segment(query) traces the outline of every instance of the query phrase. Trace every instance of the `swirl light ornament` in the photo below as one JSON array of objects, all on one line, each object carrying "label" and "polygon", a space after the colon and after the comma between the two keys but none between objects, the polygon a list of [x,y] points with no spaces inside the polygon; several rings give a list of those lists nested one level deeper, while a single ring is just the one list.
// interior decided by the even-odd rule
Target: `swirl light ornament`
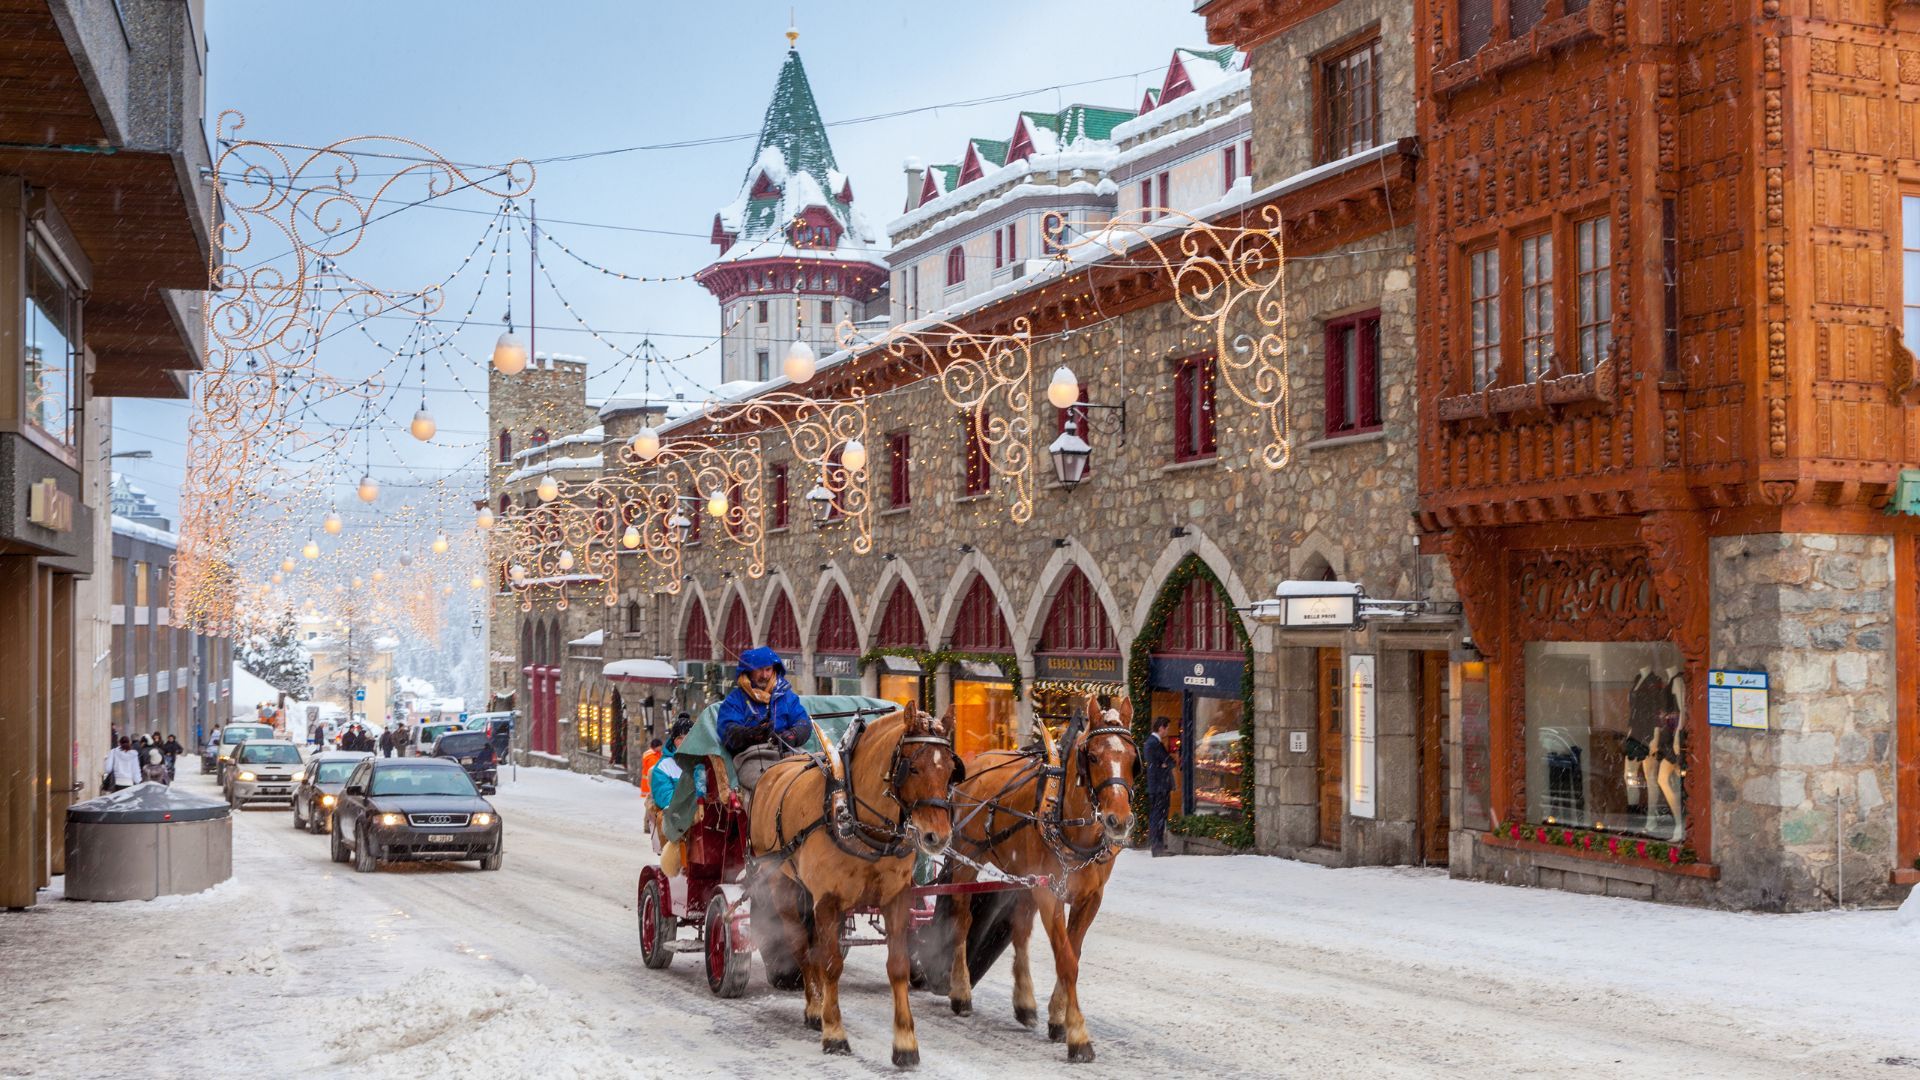
[{"label": "swirl light ornament", "polygon": [[[840,517],[852,530],[852,550],[859,554],[871,553],[874,505],[868,471],[844,460],[848,449],[869,440],[869,404],[863,392],[856,388],[844,399],[818,399],[791,392],[773,392],[738,402],[708,403],[704,414],[713,427],[722,431],[760,431],[779,425],[799,465],[819,477]],[[842,324],[843,333],[851,333],[851,324]]]}]

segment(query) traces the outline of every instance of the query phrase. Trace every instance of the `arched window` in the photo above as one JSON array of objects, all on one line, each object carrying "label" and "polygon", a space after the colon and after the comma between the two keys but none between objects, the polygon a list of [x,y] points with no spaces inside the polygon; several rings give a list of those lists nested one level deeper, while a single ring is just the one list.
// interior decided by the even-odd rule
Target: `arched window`
[{"label": "arched window", "polygon": [[536,447],[545,446],[549,440],[548,432],[543,428],[537,428],[533,433],[530,440],[531,446]]},{"label": "arched window", "polygon": [[625,632],[629,634],[637,634],[642,632],[642,608],[638,601],[630,600],[625,606]]},{"label": "arched window", "polygon": [[768,646],[785,655],[798,654],[802,648],[801,637],[794,609],[784,591],[776,593],[776,599],[769,626],[767,640]]},{"label": "arched window", "polygon": [[1234,632],[1232,612],[1217,588],[1203,577],[1195,577],[1187,585],[1169,615],[1158,653],[1240,655],[1241,649]]},{"label": "arched window", "polygon": [[511,501],[509,495],[503,492],[500,496],[499,501],[499,513],[503,515],[509,511],[511,506]]},{"label": "arched window", "polygon": [[729,608],[723,625],[722,644],[724,660],[733,661],[752,648],[752,629],[744,602],[737,594]]},{"label": "arched window", "polygon": [[816,651],[820,653],[851,654],[859,651],[857,627],[849,604],[843,592],[836,586],[831,591],[824,610],[816,640]]},{"label": "arched window", "polygon": [[683,638],[682,658],[686,660],[706,660],[712,657],[712,644],[707,620],[702,606],[696,601],[690,607]]},{"label": "arched window", "polygon": [[1038,647],[1040,652],[1109,653],[1118,652],[1117,642],[1106,613],[1091,583],[1078,567],[1071,570],[1054,597],[1046,618]]},{"label": "arched window", "polygon": [[979,651],[1012,652],[1011,637],[991,588],[983,577],[975,575],[960,604],[952,637],[952,644],[956,649]]},{"label": "arched window", "polygon": [[498,437],[498,461],[502,463],[509,461],[512,456],[512,439],[509,429],[502,428]]},{"label": "arched window", "polygon": [[904,581],[895,582],[882,615],[877,644],[882,647],[924,647],[925,633],[918,609]]},{"label": "arched window", "polygon": [[955,246],[948,251],[946,258],[946,282],[949,287],[959,285],[964,282],[966,274],[965,254],[962,246]]}]

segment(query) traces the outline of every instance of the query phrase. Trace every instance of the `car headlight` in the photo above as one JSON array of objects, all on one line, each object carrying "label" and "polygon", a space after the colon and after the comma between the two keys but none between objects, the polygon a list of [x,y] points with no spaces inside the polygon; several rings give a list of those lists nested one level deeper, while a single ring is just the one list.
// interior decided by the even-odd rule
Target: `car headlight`
[{"label": "car headlight", "polygon": [[244,782],[253,782],[256,778],[254,773],[250,771],[241,771],[238,775],[237,779]]},{"label": "car headlight", "polygon": [[384,813],[380,815],[379,821],[381,825],[391,827],[403,824],[403,815],[396,813]]},{"label": "car headlight", "polygon": [[334,806],[336,802],[335,795],[327,794],[322,796],[321,801],[323,806],[328,807]]},{"label": "car headlight", "polygon": [[494,820],[493,814],[483,812],[474,814],[471,820],[473,825],[481,827],[485,827],[490,826]]}]

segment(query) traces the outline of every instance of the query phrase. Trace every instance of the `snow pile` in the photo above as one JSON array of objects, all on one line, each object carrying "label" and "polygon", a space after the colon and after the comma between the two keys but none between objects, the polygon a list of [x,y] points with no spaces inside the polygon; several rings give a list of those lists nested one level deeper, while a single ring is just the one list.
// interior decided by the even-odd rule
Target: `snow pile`
[{"label": "snow pile", "polygon": [[527,976],[508,984],[476,983],[471,968],[461,973],[440,969],[421,972],[392,989],[321,1005],[309,1022],[315,1041],[327,1044],[335,1064],[351,1066],[356,1077],[414,1080],[462,1080],[478,1076],[537,1076],[554,1080],[603,1080],[608,1077],[663,1076],[665,1061],[643,1062],[611,1048],[592,1011],[582,1002],[553,991]]},{"label": "snow pile", "polygon": [[1895,924],[1915,934],[1920,936],[1920,885],[1910,889],[1909,894],[1896,913]]}]

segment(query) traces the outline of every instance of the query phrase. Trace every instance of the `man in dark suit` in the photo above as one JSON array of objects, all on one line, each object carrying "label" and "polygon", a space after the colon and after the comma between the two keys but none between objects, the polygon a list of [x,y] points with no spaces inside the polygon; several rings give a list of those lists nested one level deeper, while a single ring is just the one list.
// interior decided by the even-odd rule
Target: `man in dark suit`
[{"label": "man in dark suit", "polygon": [[1177,758],[1167,747],[1164,739],[1170,720],[1165,717],[1155,717],[1145,751],[1149,813],[1149,839],[1151,852],[1154,857],[1170,854],[1165,847],[1165,829],[1169,813]]}]

